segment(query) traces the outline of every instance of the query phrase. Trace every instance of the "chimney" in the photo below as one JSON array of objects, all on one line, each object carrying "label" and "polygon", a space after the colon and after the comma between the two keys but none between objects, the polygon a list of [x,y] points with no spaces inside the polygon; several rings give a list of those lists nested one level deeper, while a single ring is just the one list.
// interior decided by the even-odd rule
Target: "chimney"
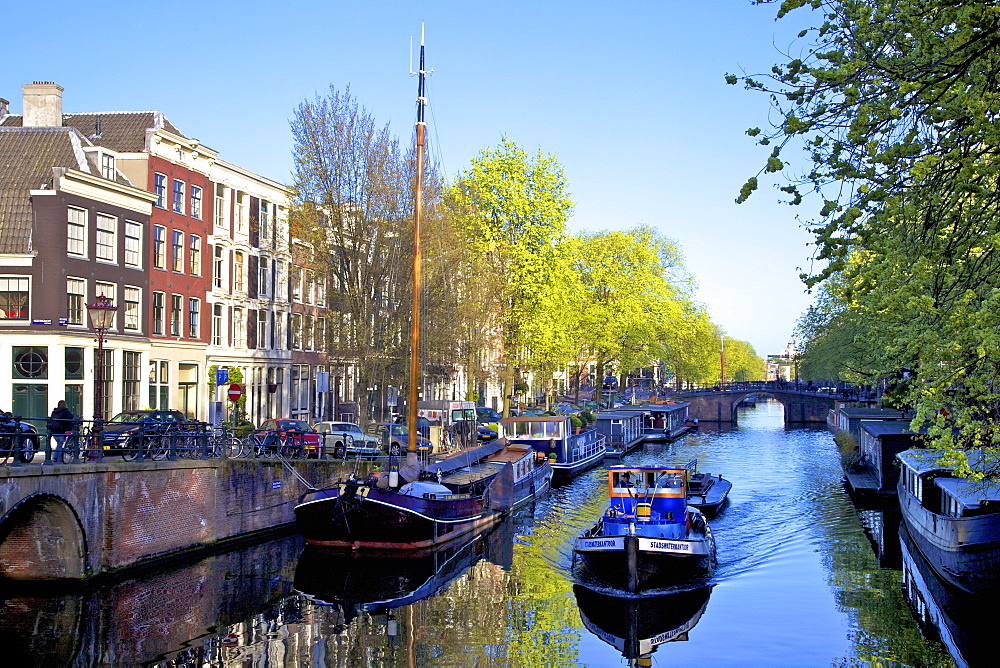
[{"label": "chimney", "polygon": [[52,82],[36,82],[22,86],[23,94],[23,110],[22,127],[59,127],[63,126],[62,117],[62,87]]}]

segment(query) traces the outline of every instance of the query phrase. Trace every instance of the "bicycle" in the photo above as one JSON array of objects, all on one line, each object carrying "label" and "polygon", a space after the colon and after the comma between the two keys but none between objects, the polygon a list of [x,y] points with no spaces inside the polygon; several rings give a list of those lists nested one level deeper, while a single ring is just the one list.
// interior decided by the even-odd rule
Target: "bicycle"
[{"label": "bicycle", "polygon": [[253,453],[255,458],[273,458],[277,455],[281,445],[279,437],[274,431],[268,430],[269,431],[250,434],[247,438],[248,444]]},{"label": "bicycle", "polygon": [[245,446],[244,442],[237,438],[225,427],[217,427],[213,429],[210,439],[209,457],[240,458],[245,456]]}]

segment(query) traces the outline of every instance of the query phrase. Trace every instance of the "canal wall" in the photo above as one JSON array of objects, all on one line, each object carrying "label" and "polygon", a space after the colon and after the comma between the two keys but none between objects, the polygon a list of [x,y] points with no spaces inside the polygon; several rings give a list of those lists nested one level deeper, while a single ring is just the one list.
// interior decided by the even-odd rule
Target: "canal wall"
[{"label": "canal wall", "polygon": [[294,522],[294,505],[306,487],[294,473],[316,487],[323,486],[340,475],[342,462],[294,460],[287,467],[277,460],[227,460],[187,460],[134,463],[102,463],[0,467],[0,575],[13,579],[86,579],[134,567],[196,549],[221,545],[232,540],[266,533]]}]

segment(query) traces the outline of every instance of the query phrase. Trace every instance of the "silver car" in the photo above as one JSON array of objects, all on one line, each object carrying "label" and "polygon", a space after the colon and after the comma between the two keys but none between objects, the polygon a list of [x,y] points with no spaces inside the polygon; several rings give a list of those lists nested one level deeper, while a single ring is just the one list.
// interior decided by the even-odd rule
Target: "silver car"
[{"label": "silver car", "polygon": [[326,453],[332,453],[333,457],[341,459],[351,455],[375,458],[382,455],[381,441],[376,437],[364,433],[358,425],[348,422],[321,421],[313,425],[323,441]]}]

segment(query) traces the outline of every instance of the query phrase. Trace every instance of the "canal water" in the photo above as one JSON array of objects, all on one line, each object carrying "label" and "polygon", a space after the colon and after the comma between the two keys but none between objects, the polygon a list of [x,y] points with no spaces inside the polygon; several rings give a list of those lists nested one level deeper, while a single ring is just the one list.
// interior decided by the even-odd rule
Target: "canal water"
[{"label": "canal water", "polygon": [[636,599],[574,584],[571,541],[602,514],[607,494],[603,467],[584,474],[460,549],[398,559],[353,556],[305,548],[296,535],[149,574],[92,591],[39,595],[33,590],[0,592],[0,642],[8,665],[282,666],[545,666],[697,665],[704,666],[950,665],[976,662],[977,631],[961,620],[951,629],[940,613],[968,606],[937,604],[932,575],[898,540],[898,517],[855,507],[843,489],[836,448],[828,430],[784,428],[781,404],[765,401],[740,411],[738,427],[725,431],[702,430],[670,444],[648,444],[625,459],[626,464],[698,462],[699,469],[732,480],[731,500],[711,523],[718,545],[718,566],[711,579]]}]

